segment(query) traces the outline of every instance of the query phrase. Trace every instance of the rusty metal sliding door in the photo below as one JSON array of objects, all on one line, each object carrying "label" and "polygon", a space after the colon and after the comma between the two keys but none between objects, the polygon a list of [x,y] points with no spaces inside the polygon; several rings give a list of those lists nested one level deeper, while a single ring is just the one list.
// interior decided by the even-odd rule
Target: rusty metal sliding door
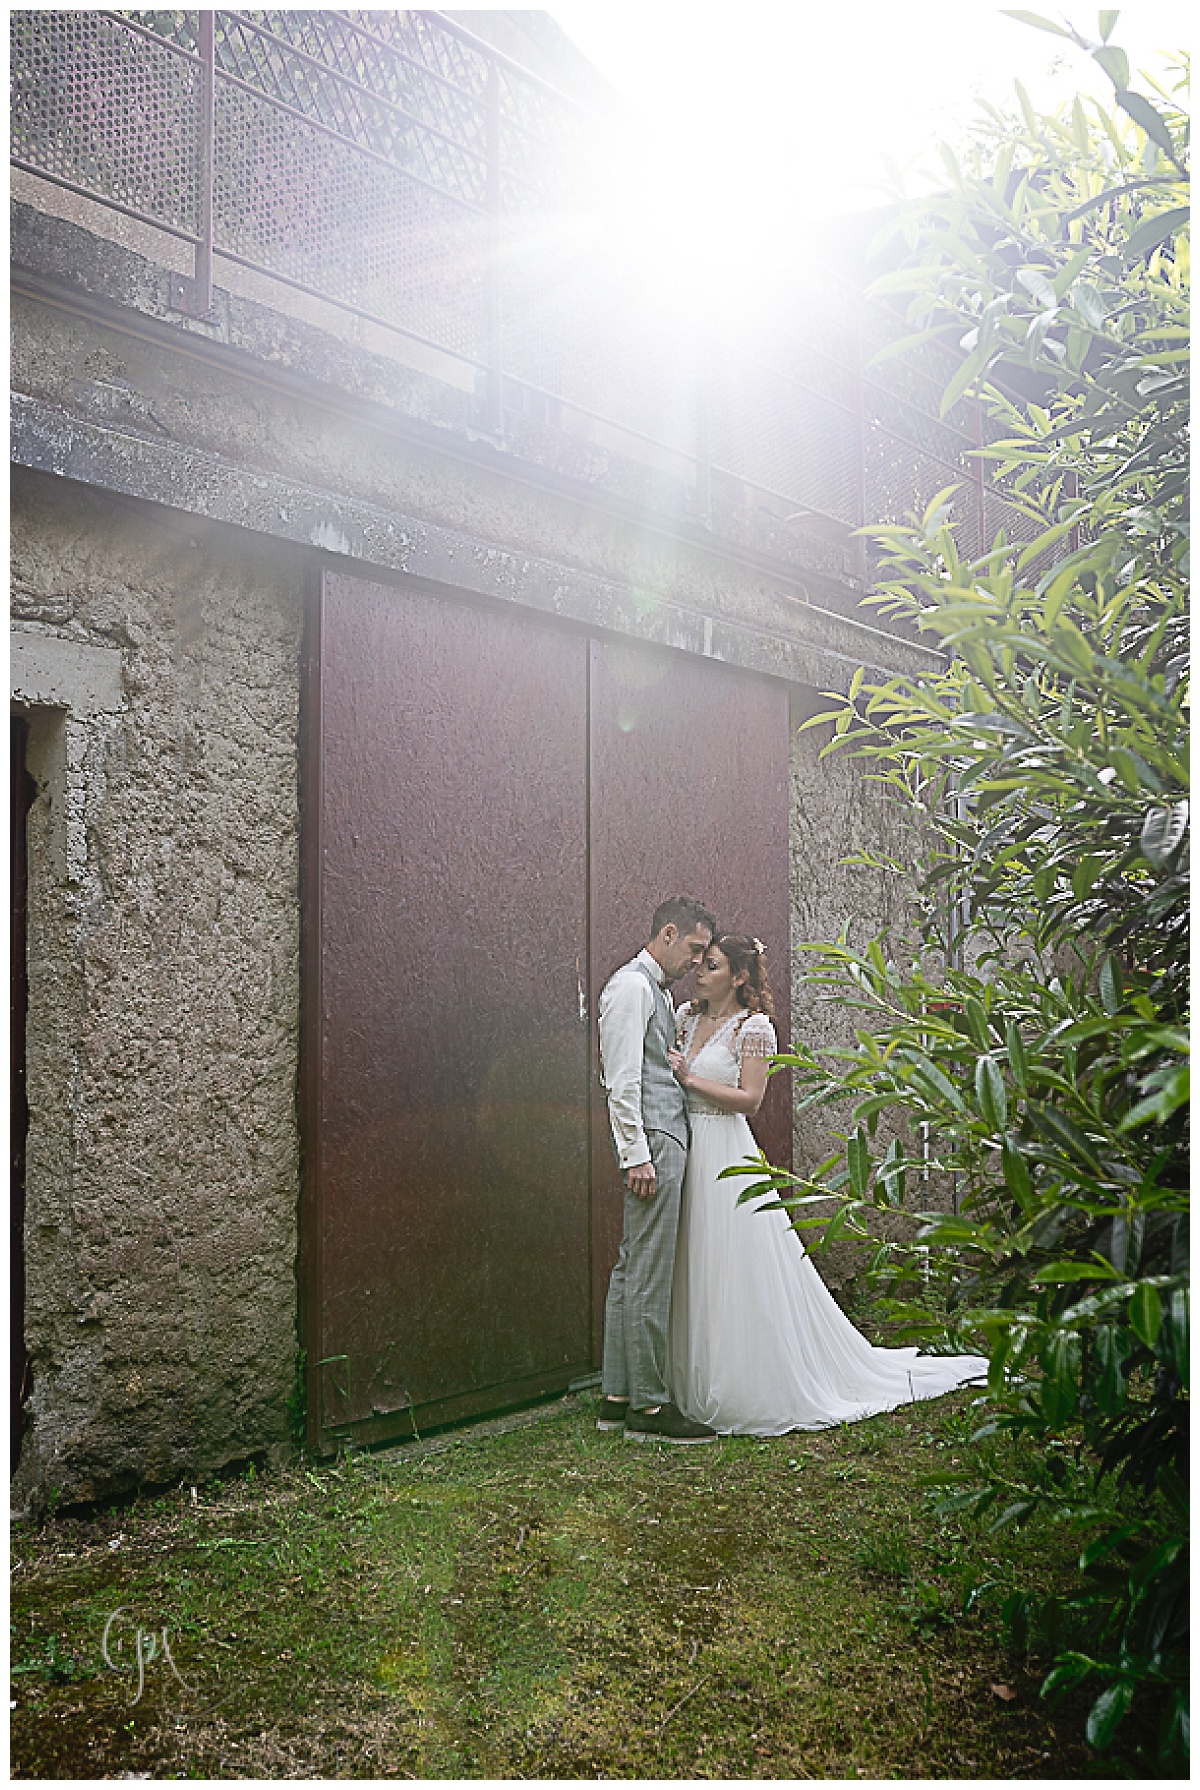
[{"label": "rusty metal sliding door", "polygon": [[[682,656],[595,641],[536,619],[328,574],[315,609],[307,681],[303,1250],[310,1442],[377,1441],[558,1389],[599,1361],[606,1284],[619,1239],[622,1197],[596,1077],[595,999],[607,976],[645,941],[651,910],[662,896],[685,890],[708,902],[724,925],[757,932],[767,944],[783,1036],[788,1035],[788,699],[783,686]],[[774,1161],[790,1161],[790,1106],[782,1083],[773,1085],[755,1130]]]},{"label": "rusty metal sliding door", "polygon": [[[788,1037],[790,950],[788,811],[789,698],[784,686],[713,664],[622,645],[592,642],[590,708],[592,984],[597,993],[613,970],[646,941],[651,914],[659,899],[678,892],[693,895],[709,906],[725,929],[747,931],[764,941],[781,1037]],[[593,1119],[593,1349],[599,1362],[608,1277],[619,1246],[624,1201],[601,1097],[596,1092]],[[775,1076],[753,1129],[775,1163],[791,1163],[791,1110],[787,1082]],[[690,979],[674,990],[678,999],[691,993]]]},{"label": "rusty metal sliding door", "polygon": [[326,1448],[341,1436],[369,1442],[555,1389],[589,1366],[588,1116],[590,1055],[586,1006],[586,640],[517,616],[327,574],[320,597],[319,638],[310,643],[309,752],[310,879],[306,897],[306,1329],[310,1440]]},{"label": "rusty metal sliding door", "polygon": [[31,1390],[29,1358],[25,1338],[25,1257],[26,1169],[29,1116],[27,1084],[26,1034],[28,1010],[28,882],[27,821],[37,790],[26,763],[30,721],[24,715],[10,717],[10,1172],[9,1195],[10,1252],[9,1271],[10,1337],[10,1477],[16,1470],[27,1422],[26,1401]]}]

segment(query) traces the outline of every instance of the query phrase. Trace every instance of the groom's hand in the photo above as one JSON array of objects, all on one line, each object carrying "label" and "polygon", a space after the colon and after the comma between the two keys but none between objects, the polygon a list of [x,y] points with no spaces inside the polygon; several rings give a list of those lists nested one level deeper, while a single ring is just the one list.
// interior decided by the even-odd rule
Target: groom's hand
[{"label": "groom's hand", "polygon": [[630,1167],[627,1171],[627,1184],[630,1192],[644,1200],[652,1197],[656,1188],[655,1170],[651,1160],[642,1164]]}]

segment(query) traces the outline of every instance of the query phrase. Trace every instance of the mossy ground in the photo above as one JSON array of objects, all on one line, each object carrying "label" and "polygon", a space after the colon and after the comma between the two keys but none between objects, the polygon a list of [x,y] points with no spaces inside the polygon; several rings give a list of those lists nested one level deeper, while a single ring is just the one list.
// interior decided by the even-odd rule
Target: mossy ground
[{"label": "mossy ground", "polygon": [[[1099,1759],[1081,1740],[1087,1693],[1052,1709],[1038,1698],[1041,1671],[1006,1651],[995,1608],[1035,1554],[1040,1585],[1069,1579],[1079,1540],[1051,1526],[996,1536],[930,1515],[923,1479],[967,1457],[971,1395],[964,1393],[831,1432],[678,1450],[596,1432],[591,1398],[568,1398],[510,1427],[489,1426],[402,1450],[189,1487],[17,1532],[12,1607],[11,1769],[15,1777],[535,1777],[1056,1778],[1141,1775],[1136,1733],[1122,1730],[1124,1752]],[[155,1644],[137,1702],[136,1630]]]}]

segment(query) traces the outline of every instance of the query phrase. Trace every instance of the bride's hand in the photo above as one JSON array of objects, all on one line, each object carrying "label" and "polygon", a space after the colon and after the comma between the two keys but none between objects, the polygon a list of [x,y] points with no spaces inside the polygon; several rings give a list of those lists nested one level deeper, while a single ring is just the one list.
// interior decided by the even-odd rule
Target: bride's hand
[{"label": "bride's hand", "polygon": [[680,1050],[669,1050],[668,1055],[669,1063],[673,1073],[683,1088],[689,1087],[691,1078],[689,1065],[687,1059]]}]

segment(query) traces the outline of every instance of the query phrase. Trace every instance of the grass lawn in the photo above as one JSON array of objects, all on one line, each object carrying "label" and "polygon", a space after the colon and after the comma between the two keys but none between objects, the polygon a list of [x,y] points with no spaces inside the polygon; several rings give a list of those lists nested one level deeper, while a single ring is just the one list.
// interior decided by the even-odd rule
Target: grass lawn
[{"label": "grass lawn", "polygon": [[1041,1554],[1040,1583],[1069,1575],[1078,1540],[1037,1526],[996,1536],[929,1516],[922,1477],[964,1460],[972,1395],[962,1393],[829,1433],[683,1449],[638,1445],[594,1430],[592,1399],[572,1397],[519,1418],[378,1454],[201,1484],[16,1531],[12,1621],[11,1771],[15,1777],[183,1776],[1036,1778],[1150,1775],[1133,1754],[1141,1735],[1121,1730],[1122,1755],[1097,1758],[1081,1740],[1087,1693],[1051,1710],[1036,1695],[1041,1673],[1006,1651],[994,1610],[1030,1552]]}]

